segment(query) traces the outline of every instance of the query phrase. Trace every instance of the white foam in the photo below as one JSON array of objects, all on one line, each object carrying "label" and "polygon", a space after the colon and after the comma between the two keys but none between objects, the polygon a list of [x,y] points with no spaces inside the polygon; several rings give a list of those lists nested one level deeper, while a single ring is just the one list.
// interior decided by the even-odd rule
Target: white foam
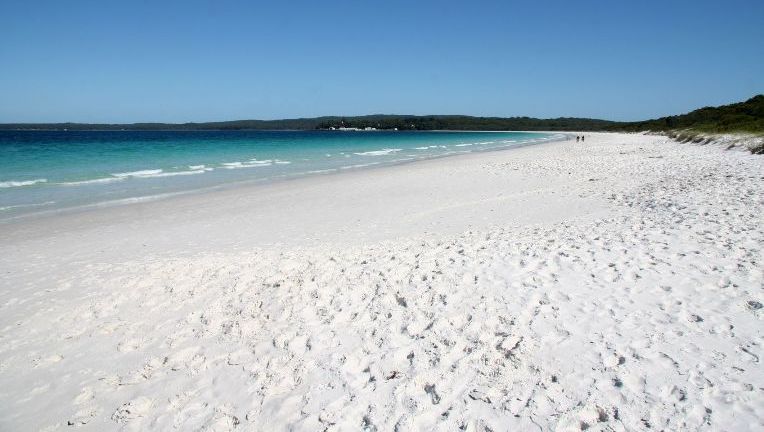
[{"label": "white foam", "polygon": [[4,188],[19,187],[28,186],[40,183],[46,183],[48,179],[37,179],[25,181],[18,181],[12,180],[8,181],[0,182],[0,188]]},{"label": "white foam", "polygon": [[325,169],[321,170],[317,170],[309,171],[305,172],[305,174],[321,174],[325,173],[334,172],[337,170],[335,169]]},{"label": "white foam", "polygon": [[128,172],[116,173],[111,174],[116,177],[139,177],[158,174],[162,172],[162,169],[153,169],[151,170],[143,170]]},{"label": "white foam", "polygon": [[272,160],[259,161],[254,159],[247,162],[239,162],[241,161],[222,163],[224,169],[229,169],[252,168],[269,166],[272,164]]},{"label": "white foam", "polygon": [[376,165],[381,164],[378,162],[371,162],[373,163],[360,164],[344,166],[340,167],[341,170],[353,169],[367,167]]},{"label": "white foam", "polygon": [[165,172],[162,172],[154,174],[148,174],[139,176],[137,177],[144,178],[159,178],[163,177],[184,176],[189,175],[202,174],[210,170],[208,169],[201,169],[197,170],[185,171]]},{"label": "white foam", "polygon": [[169,193],[152,195],[110,200],[81,206],[81,208],[95,208],[116,206],[130,204],[138,203],[155,201],[166,198],[185,194],[187,192],[173,192]]},{"label": "white foam", "polygon": [[384,149],[380,150],[364,152],[358,152],[354,153],[355,155],[366,156],[377,156],[388,155],[397,152],[401,151],[403,149]]},{"label": "white foam", "polygon": [[102,184],[116,182],[125,180],[128,177],[108,177],[104,178],[100,178],[88,180],[68,182],[62,182],[58,184],[66,186],[76,186],[92,184]]},{"label": "white foam", "polygon": [[146,170],[112,174],[113,177],[98,178],[89,180],[66,182],[58,183],[63,186],[79,186],[97,184],[106,184],[115,182],[119,182],[131,177],[136,178],[158,178],[178,176],[182,176],[200,174],[213,170],[213,168],[207,167],[204,165],[196,165],[188,167],[192,170],[182,171],[176,171],[166,172],[160,169],[152,170]]},{"label": "white foam", "polygon": [[55,204],[55,201],[48,201],[43,203],[23,204],[6,206],[0,207],[0,211],[5,211],[10,210],[16,208],[21,208],[36,207],[48,205]]}]

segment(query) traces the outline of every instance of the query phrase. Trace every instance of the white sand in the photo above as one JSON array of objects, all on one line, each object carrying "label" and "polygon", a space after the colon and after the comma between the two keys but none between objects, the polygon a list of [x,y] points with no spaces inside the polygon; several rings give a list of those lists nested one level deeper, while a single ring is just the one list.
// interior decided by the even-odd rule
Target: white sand
[{"label": "white sand", "polygon": [[708,145],[676,144],[658,136],[589,134],[583,145],[571,141],[187,196],[0,225],[0,430],[285,430],[584,430],[761,430],[764,426],[764,311],[763,270],[764,158]]}]

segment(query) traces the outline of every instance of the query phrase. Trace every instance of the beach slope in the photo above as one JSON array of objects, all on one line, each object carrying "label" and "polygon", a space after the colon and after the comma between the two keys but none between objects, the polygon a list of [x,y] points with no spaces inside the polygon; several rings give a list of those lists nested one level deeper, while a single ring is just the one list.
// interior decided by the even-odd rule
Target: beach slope
[{"label": "beach slope", "polygon": [[170,198],[166,200],[37,217],[0,224],[0,430],[320,430],[756,430],[764,427],[763,322],[764,158],[741,151],[672,142],[663,137],[633,134],[590,134],[584,143],[566,141]]}]

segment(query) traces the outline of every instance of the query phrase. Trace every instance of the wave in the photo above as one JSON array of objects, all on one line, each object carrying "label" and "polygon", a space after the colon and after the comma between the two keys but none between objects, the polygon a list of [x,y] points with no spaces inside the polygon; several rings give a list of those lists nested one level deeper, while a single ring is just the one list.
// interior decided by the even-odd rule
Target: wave
[{"label": "wave", "polygon": [[42,183],[46,183],[47,179],[42,178],[38,179],[24,181],[17,181],[13,180],[0,182],[0,188],[6,188],[17,187],[30,186],[36,184]]},{"label": "wave", "polygon": [[43,203],[23,204],[13,205],[0,207],[0,211],[5,211],[17,208],[39,207],[48,205],[55,204],[55,201],[48,201]]},{"label": "wave", "polygon": [[334,169],[323,169],[321,170],[315,170],[304,172],[304,174],[322,174],[326,173],[335,172],[338,170]]},{"label": "wave", "polygon": [[397,152],[401,151],[403,149],[384,149],[380,150],[363,152],[358,152],[354,153],[355,155],[366,156],[377,156],[388,155]]},{"label": "wave", "polygon": [[78,186],[92,184],[102,184],[115,182],[124,180],[128,177],[108,177],[104,178],[100,178],[88,180],[67,182],[62,182],[58,184],[66,186]]},{"label": "wave", "polygon": [[99,202],[81,206],[86,208],[91,207],[108,207],[121,205],[156,201],[161,199],[184,194],[187,192],[170,192],[172,193],[167,193],[152,195],[133,197]]},{"label": "wave", "polygon": [[253,159],[246,162],[239,162],[241,161],[222,163],[223,168],[228,169],[253,168],[270,166],[274,162],[271,160],[264,160],[260,161],[260,160]]},{"label": "wave", "polygon": [[99,184],[105,184],[123,181],[129,178],[158,178],[178,176],[183,176],[201,174],[213,170],[213,168],[206,167],[205,165],[188,166],[192,170],[180,171],[174,171],[166,172],[161,169],[146,170],[118,173],[113,173],[111,177],[98,178],[94,179],[78,181],[65,182],[57,183],[63,186],[79,186]]},{"label": "wave", "polygon": [[129,172],[117,173],[113,173],[112,176],[117,177],[140,177],[149,175],[160,174],[163,170],[161,169],[154,169],[150,170],[142,170]]},{"label": "wave", "polygon": [[184,171],[162,172],[157,173],[153,174],[149,174],[138,176],[136,177],[143,178],[157,178],[177,176],[184,176],[189,175],[202,174],[211,170],[212,169],[197,169],[199,170]]},{"label": "wave", "polygon": [[341,170],[354,169],[372,166],[380,164],[380,162],[371,162],[373,163],[360,164],[344,166],[341,166],[339,169]]},{"label": "wave", "polygon": [[201,174],[212,170],[214,169],[202,166],[196,166],[200,168],[193,168],[187,171],[172,171],[166,172],[162,169],[146,170],[122,173],[111,174],[115,177],[120,178],[134,177],[137,178],[156,178],[178,176]]},{"label": "wave", "polygon": [[456,144],[455,147],[463,147],[477,145],[483,145],[496,144],[496,142],[494,141],[486,141],[484,142],[467,143],[461,144]]}]

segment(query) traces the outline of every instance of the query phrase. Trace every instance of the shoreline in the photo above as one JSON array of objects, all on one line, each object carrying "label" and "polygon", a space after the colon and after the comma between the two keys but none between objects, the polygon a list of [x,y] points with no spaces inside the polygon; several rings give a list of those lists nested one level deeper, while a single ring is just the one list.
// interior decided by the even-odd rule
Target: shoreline
[{"label": "shoreline", "polygon": [[[541,145],[561,141],[566,141],[567,137],[571,136],[569,132],[554,132],[542,131],[538,132],[526,131],[515,131],[521,133],[565,134],[563,138],[554,139],[551,135],[547,141],[522,143],[501,148],[490,148],[467,151],[455,151],[451,153],[397,161],[381,162],[371,165],[336,168],[319,171],[310,171],[291,174],[285,174],[272,177],[236,181],[194,189],[124,198],[111,201],[106,201],[59,208],[54,208],[33,212],[25,213],[0,219],[0,228],[4,224],[22,223],[28,220],[42,218],[62,216],[107,208],[140,203],[145,203],[191,195],[220,192],[229,190],[275,184],[326,175],[336,175],[360,171],[380,169],[447,158],[463,156],[475,153],[486,153],[507,151],[535,145]],[[512,132],[512,131],[424,131],[429,132]],[[41,206],[46,204],[29,204],[28,207]]]},{"label": "shoreline", "polygon": [[756,429],[764,426],[764,378],[759,372],[762,349],[764,233],[759,218],[764,212],[764,157],[675,142],[661,136],[586,133],[586,142],[557,141],[498,151],[482,152],[255,186],[0,225],[0,389],[0,428],[31,430],[79,427],[87,430],[248,429],[399,428],[409,430],[597,429]]},{"label": "shoreline", "polygon": [[[0,225],[35,218],[62,215],[93,210],[106,207],[127,205],[138,202],[151,202],[177,196],[205,193],[264,184],[272,184],[280,182],[329,174],[336,174],[367,169],[388,167],[472,153],[499,151],[531,145],[567,139],[568,135],[557,132],[516,132],[520,133],[535,133],[543,136],[539,138],[534,138],[529,142],[522,142],[518,144],[507,144],[502,147],[494,147],[482,149],[478,147],[472,150],[455,150],[440,154],[407,157],[399,160],[371,162],[333,168],[278,174],[268,177],[234,180],[221,183],[187,189],[172,190],[151,195],[130,196],[98,202],[62,205],[52,202],[10,205],[7,209],[22,208],[27,208],[31,210],[13,215],[0,215]],[[459,133],[463,131],[420,131],[426,132]],[[70,183],[59,184],[54,182],[50,184],[57,187],[70,185]],[[477,132],[496,133],[496,131],[479,131]],[[47,183],[47,178],[40,181]],[[146,172],[146,168],[138,172]],[[36,207],[44,207],[35,211]]]}]

